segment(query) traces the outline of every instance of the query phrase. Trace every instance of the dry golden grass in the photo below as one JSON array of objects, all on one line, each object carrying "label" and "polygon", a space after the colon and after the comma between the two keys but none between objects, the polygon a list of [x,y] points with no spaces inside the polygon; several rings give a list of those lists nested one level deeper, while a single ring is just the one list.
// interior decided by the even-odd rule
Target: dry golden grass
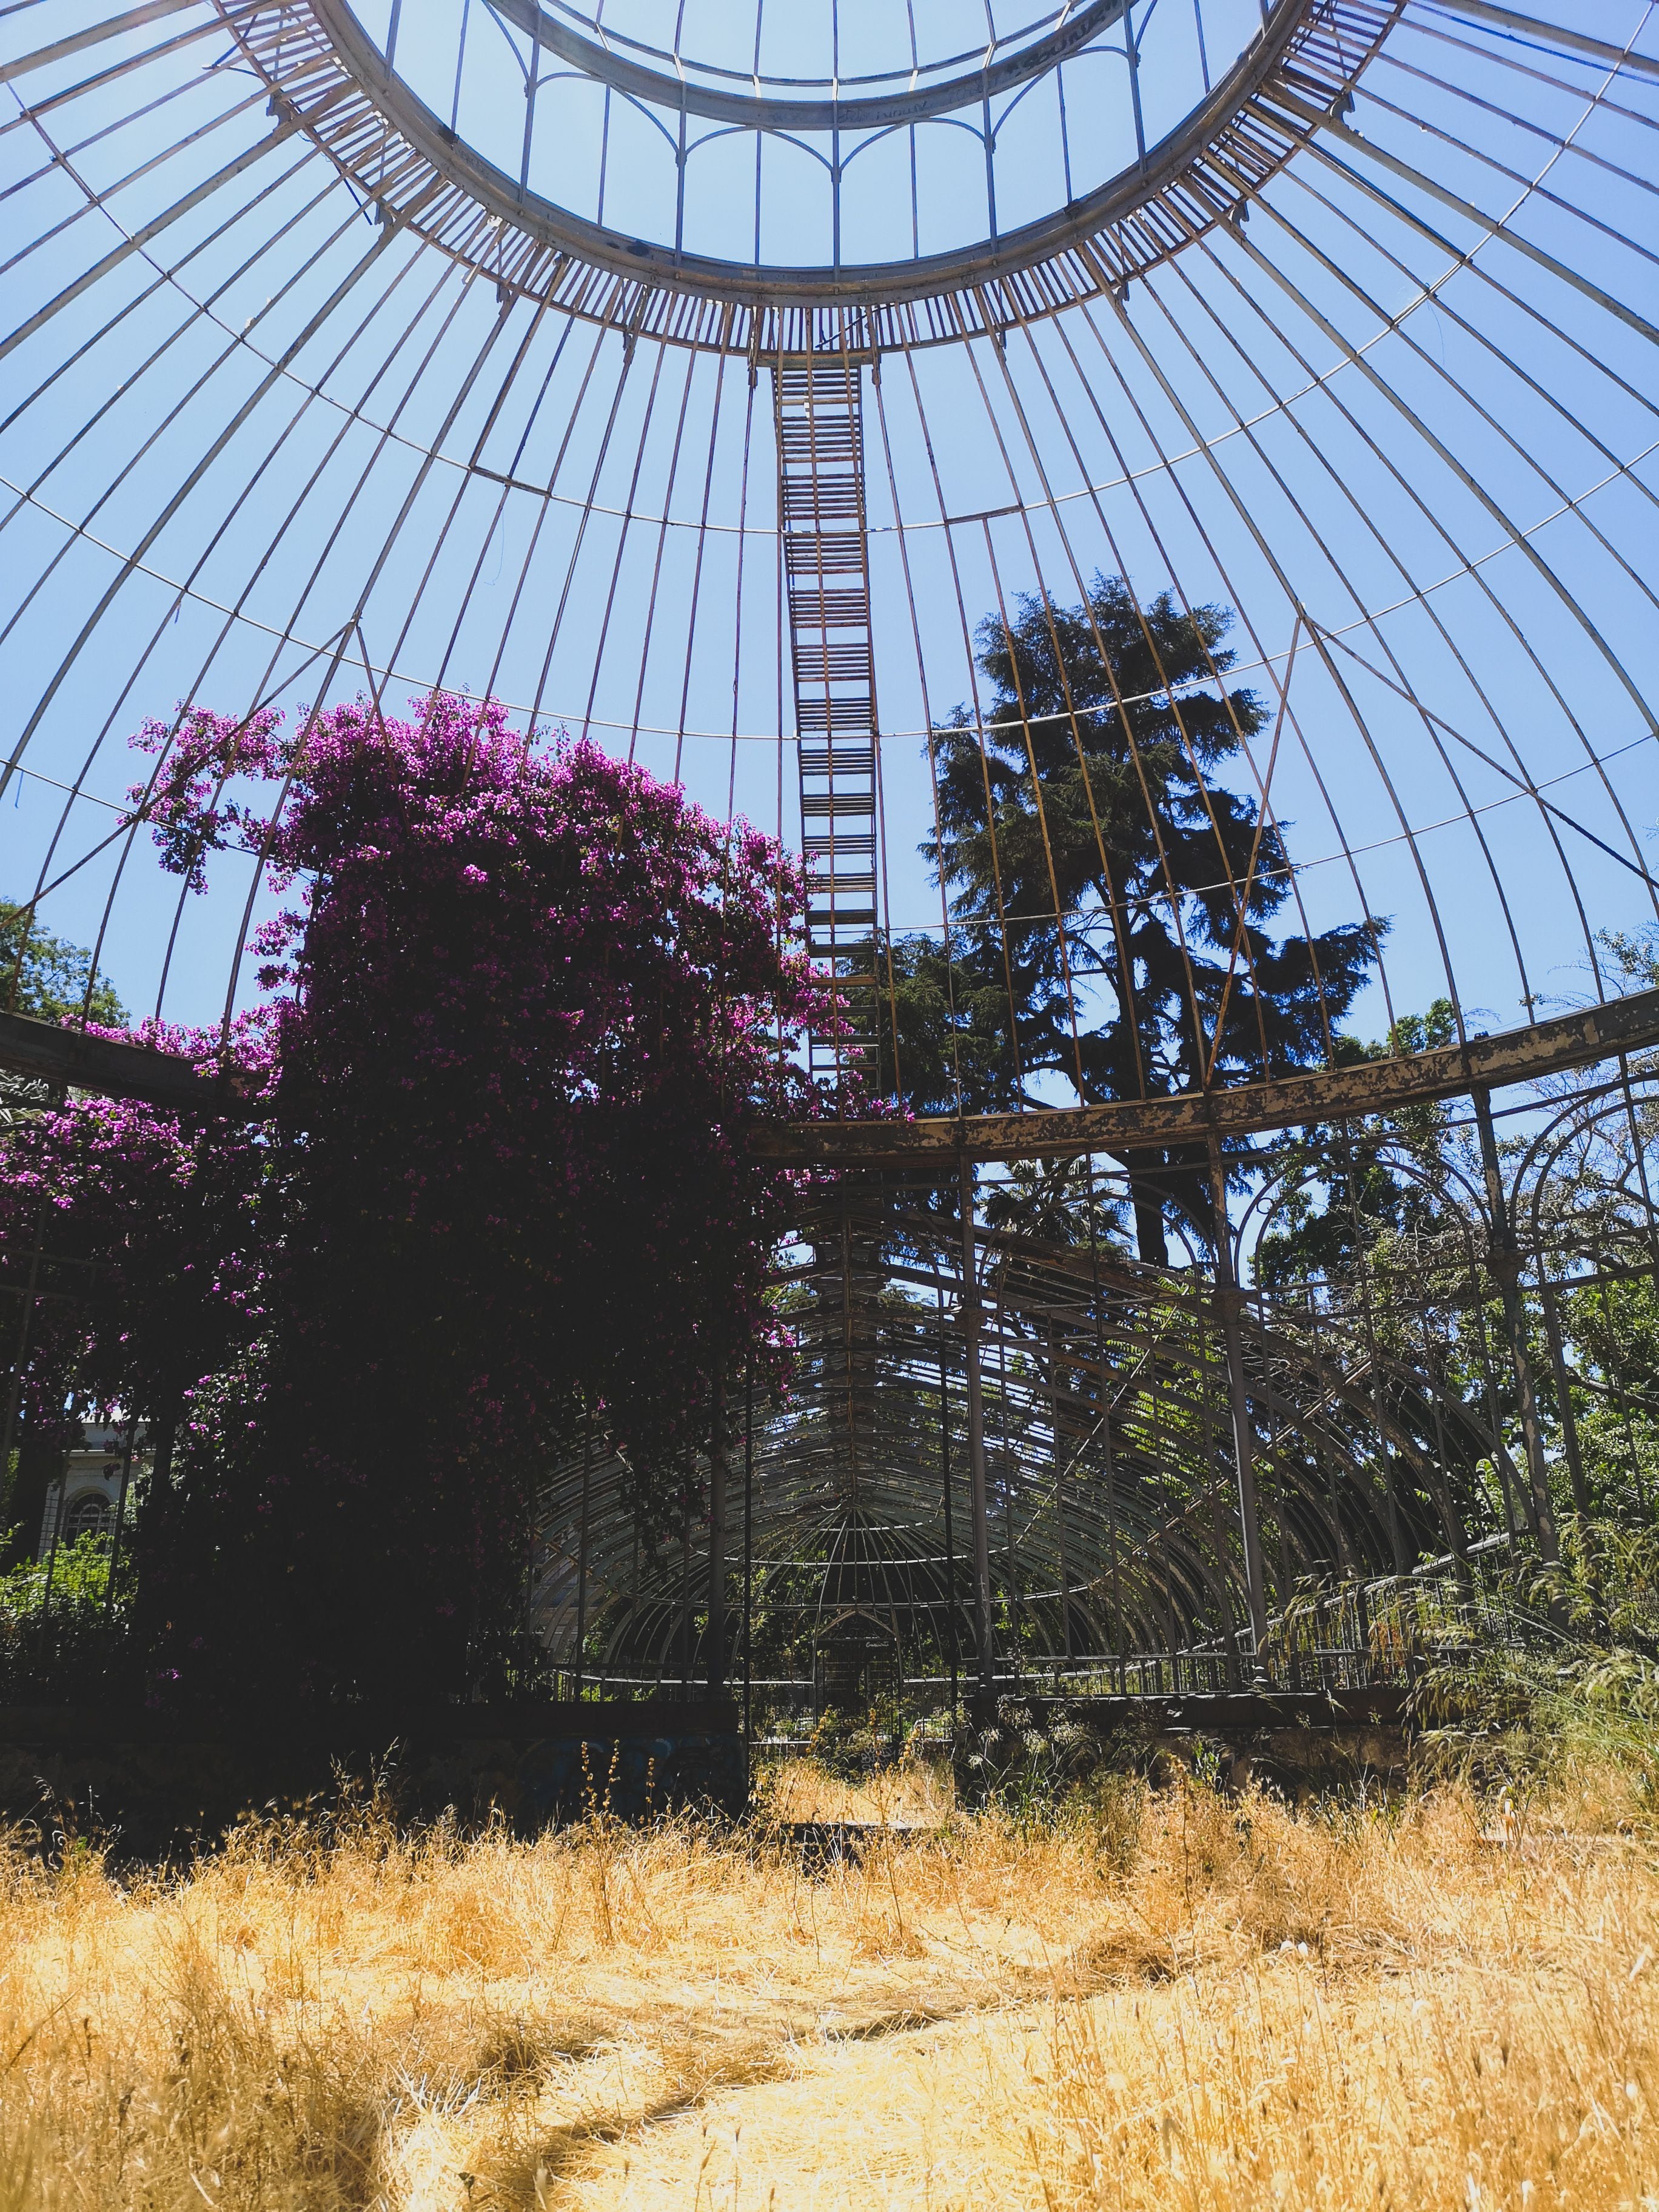
[{"label": "dry golden grass", "polygon": [[[810,1877],[784,1845],[672,1827],[465,1842],[442,1831],[409,1841],[369,1814],[321,1833],[254,1828],[180,1878],[131,1880],[82,1853],[51,1869],[16,1848],[0,1864],[0,2212],[197,2208],[697,2208],[697,2212],[973,2207],[1522,2212],[1659,2205],[1659,1864],[1645,1836],[1620,1832],[1614,1803],[1581,1795],[1537,1813],[1508,1845],[1482,1838],[1490,1816],[1455,1788],[1400,1808],[1299,1817],[1264,1796],[1232,1803],[1186,1785],[1150,1800],[1122,1786],[1056,1826],[1021,1828],[992,1816],[878,1840],[862,1863]],[[798,1771],[778,1784],[792,1816],[836,1812]],[[889,1807],[914,1820],[931,1801],[920,1779]]]}]

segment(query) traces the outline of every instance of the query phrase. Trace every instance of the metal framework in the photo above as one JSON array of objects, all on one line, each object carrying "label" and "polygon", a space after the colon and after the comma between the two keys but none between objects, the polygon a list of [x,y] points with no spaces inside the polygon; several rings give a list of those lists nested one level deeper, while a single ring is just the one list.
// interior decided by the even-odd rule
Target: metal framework
[{"label": "metal framework", "polygon": [[[1089,0],[954,53],[859,56],[836,44],[831,69],[765,58],[777,0],[755,0],[753,67],[536,4],[356,13],[343,0],[152,0],[64,28],[33,0],[9,12],[1,57],[8,390],[0,422],[7,745],[0,775],[0,892],[83,942],[140,1013],[226,1022],[250,994],[246,943],[269,903],[253,855],[227,854],[196,904],[156,869],[125,741],[151,718],[170,744],[192,702],[234,712],[462,686],[611,744],[792,843],[816,868],[810,941],[840,1007],[811,1059],[841,1095],[837,1117],[763,1134],[769,1156],[842,1170],[780,1274],[805,1347],[798,1401],[747,1428],[744,1620],[810,1673],[789,1620],[884,1620],[918,1664],[973,1673],[1176,1652],[1236,1681],[1262,1662],[1302,1574],[1373,1577],[1495,1539],[1552,1546],[1552,1498],[1585,1491],[1585,1408],[1613,1407],[1646,1483],[1641,1390],[1595,1349],[1594,1292],[1650,1273],[1654,924],[1656,265],[1659,48],[1639,0],[1534,14],[1485,0]],[[723,1674],[736,1520],[719,1511],[653,1554],[603,1440],[550,1477],[540,1617],[577,1678]],[[1433,1109],[1445,1137],[1416,1287],[1375,1251],[1352,1273],[1269,1284],[1261,1256],[1297,1182],[1271,1132],[1346,1133],[1421,1178],[1403,1116]],[[1223,1052],[1227,1006],[1277,954],[1249,915],[1267,877],[1297,943],[1358,933],[1370,981],[1351,1013],[1310,959],[1295,1054]],[[40,1082],[241,1110],[185,1061],[0,1008],[0,1066]],[[984,768],[990,897],[970,906],[914,853],[946,836],[939,780],[952,744]],[[1212,1194],[1167,1269],[1129,1259],[1121,1228],[1150,1152],[1180,1156]],[[1058,1048],[987,1110],[962,1067],[987,1039],[1020,1059],[1014,963],[1050,946]],[[904,1061],[906,974],[999,951],[1007,993],[946,1007],[932,1088]],[[1240,866],[1211,814],[1172,859],[1147,715],[1255,825]],[[1197,1072],[1085,1064],[1114,1002],[1139,1036],[1186,1024]],[[1034,609],[1060,672],[1047,702],[997,690],[984,659]],[[823,194],[822,250],[766,253],[799,160]],[[1140,639],[1107,651],[1095,579],[1121,580]],[[1109,683],[1077,696],[1060,621],[1091,634]],[[1063,1231],[1018,1212],[1024,1168],[1066,1190]],[[1114,948],[1154,923],[1178,951],[1174,984]],[[1603,1194],[1577,1226],[1551,1212],[1569,1161]],[[1151,610],[1202,637],[1195,665],[1171,675]],[[859,1121],[851,1071],[915,1117]],[[1125,890],[1125,855],[1144,831],[1157,852]],[[1037,771],[1056,733],[1077,775]],[[1412,1026],[1443,1001],[1449,1042]]]},{"label": "metal framework", "polygon": [[[403,222],[505,288],[644,335],[764,356],[781,351],[815,351],[850,325],[861,344],[881,348],[955,340],[1117,290],[1237,212],[1322,122],[1346,109],[1354,80],[1399,11],[1395,0],[1279,0],[1249,50],[1176,135],[1073,205],[963,252],[915,258],[907,264],[750,267],[611,231],[536,194],[459,140],[391,68],[343,0],[217,0],[242,54],[268,87],[277,131],[301,129],[388,222]],[[891,127],[921,120],[938,90],[874,103],[801,104],[788,118],[795,131]],[[763,132],[781,127],[774,104],[749,101],[727,126]],[[989,99],[984,72],[949,90],[951,100]],[[1088,12],[1091,37],[1125,11]],[[690,88],[672,103],[683,114],[698,105]],[[618,58],[605,56],[605,76],[617,82]]]},{"label": "metal framework", "polygon": [[[992,1650],[981,1687],[1237,1690],[1265,1660],[1280,1686],[1347,1687],[1398,1657],[1371,1633],[1419,1564],[1468,1594],[1483,1553],[1552,1545],[1552,1487],[1586,1511],[1585,1423],[1627,1485],[1632,1518],[1654,1510],[1659,1448],[1641,1357],[1623,1364],[1599,1330],[1608,1296],[1651,1287],[1659,1217],[1650,1201],[1656,1101],[1650,1071],[1578,1085],[1507,1136],[1495,1185],[1481,1168],[1481,1109],[1450,1120],[1431,1172],[1395,1137],[1382,1150],[1429,1200],[1408,1239],[1362,1276],[1320,1273],[1253,1285],[1241,1298],[1238,1356],[1258,1505],[1253,1525],[1240,1517],[1229,1451],[1233,1383],[1213,1275],[1149,1270],[1113,1251],[981,1226],[975,1237],[981,1318],[970,1333],[958,1243],[901,1185],[872,1189],[849,1212],[859,1350],[855,1452],[844,1434],[842,1260],[821,1244],[793,1277],[805,1383],[791,1409],[763,1416],[754,1439],[752,1641],[732,1652],[775,1716],[810,1704],[814,1644],[852,1607],[888,1623],[917,1697],[945,1705],[950,1670],[974,1683],[980,1630],[971,1531],[975,1502],[967,1397],[975,1358],[983,1383]],[[706,1638],[707,1536],[694,1530],[689,1577],[674,1544],[642,1551],[615,1504],[626,1472],[613,1462],[582,1470],[592,1534],[580,1542],[574,1466],[554,1477],[538,1613],[552,1648],[574,1667],[578,1605],[589,1632],[585,1667],[619,1687],[702,1683],[714,1662]],[[1265,1176],[1233,1243],[1239,1256],[1291,1210],[1307,1170]],[[1250,1620],[1248,1549],[1253,1526],[1264,1585],[1265,1630]],[[1309,1578],[1340,1595],[1331,1619],[1298,1613]],[[1524,1376],[1553,1397],[1548,1435],[1524,1409]],[[1520,1334],[1509,1337],[1504,1284],[1517,1286]]]}]

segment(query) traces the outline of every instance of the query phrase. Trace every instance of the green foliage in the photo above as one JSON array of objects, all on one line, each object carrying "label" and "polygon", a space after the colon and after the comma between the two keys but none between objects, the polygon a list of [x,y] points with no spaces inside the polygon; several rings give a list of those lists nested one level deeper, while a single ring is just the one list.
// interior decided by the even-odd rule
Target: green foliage
[{"label": "green foliage", "polygon": [[[1088,1834],[1105,1873],[1121,1877],[1131,1872],[1139,1855],[1148,1788],[1146,1773],[1159,1763],[1146,1729],[1123,1728],[1105,1737],[1072,1716],[1014,1705],[1004,1709],[997,1723],[958,1741],[956,1761],[958,1792],[964,1803],[993,1805],[1024,1832],[1064,1827]],[[1219,1764],[1210,1753],[1207,1770],[1201,1766],[1197,1779],[1212,1789],[1221,1787]]]},{"label": "green foliage", "polygon": [[1525,1564],[1509,1571],[1498,1625],[1429,1668],[1417,1694],[1431,1752],[1486,1787],[1527,1790],[1606,1768],[1622,1771],[1630,1784],[1629,1818],[1659,1820],[1659,1528],[1570,1521],[1565,1525],[1561,1567],[1548,1572]]},{"label": "green foliage", "polygon": [[96,1025],[123,1026],[128,1018],[116,993],[105,977],[92,978],[92,953],[44,929],[26,905],[0,896],[0,1004],[15,1012],[51,1021],[81,1014]]},{"label": "green foliage", "polygon": [[[43,929],[27,906],[0,895],[0,1008],[49,1022],[82,1017],[99,1026],[121,1027],[128,1018],[118,996],[106,978],[93,978],[91,952]],[[0,1129],[16,1114],[49,1103],[47,1086],[23,1075],[0,1070]]]},{"label": "green foliage", "polygon": [[110,1548],[107,1538],[91,1531],[70,1544],[59,1544],[54,1562],[49,1559],[23,1561],[0,1577],[0,1613],[16,1621],[38,1616],[48,1602],[49,1568],[51,1605],[103,1607],[109,1593]]},{"label": "green foliage", "polygon": [[1651,924],[1634,933],[1608,931],[1598,933],[1597,945],[1611,963],[1619,981],[1626,991],[1659,988],[1659,924]]},{"label": "green foliage", "polygon": [[825,1711],[814,1727],[805,1747],[808,1753],[835,1778],[855,1784],[896,1764],[902,1753],[903,1730],[896,1699],[878,1700],[862,1714],[853,1714],[833,1708]]},{"label": "green foliage", "polygon": [[1587,1504],[1592,1515],[1636,1526],[1650,1522],[1659,1488],[1659,1291],[1650,1276],[1640,1276],[1560,1293],[1561,1328],[1577,1387],[1570,1384]]},{"label": "green foliage", "polygon": [[1120,1248],[1124,1232],[1124,1206],[1113,1197],[1091,1158],[1012,1163],[1001,1178],[985,1186],[982,1218],[989,1227],[1074,1248]]},{"label": "green foliage", "polygon": [[[1431,1103],[1338,1127],[1319,1123],[1290,1133],[1268,1148],[1267,1164],[1284,1187],[1272,1226],[1259,1240],[1254,1261],[1256,1279],[1269,1288],[1351,1273],[1360,1261],[1385,1271],[1391,1258],[1408,1247],[1418,1266],[1423,1236],[1437,1237],[1445,1227],[1444,1165],[1449,1136],[1447,1107]],[[1435,1049],[1455,1040],[1456,1027],[1453,1004],[1442,997],[1423,1014],[1397,1019],[1384,1039],[1366,1042],[1346,1037],[1337,1041],[1336,1064],[1348,1067]]]},{"label": "green foliage", "polygon": [[[1211,1074],[1249,1079],[1322,1061],[1375,957],[1382,923],[1370,921],[1307,937],[1270,933],[1292,889],[1283,828],[1224,779],[1268,720],[1259,696],[1222,681],[1236,657],[1222,642],[1232,617],[1221,607],[1179,608],[1167,592],[1141,607],[1121,579],[1097,575],[1084,604],[1066,609],[1048,597],[1021,597],[1012,621],[988,616],[977,631],[977,665],[990,690],[981,715],[961,707],[929,739],[938,793],[938,834],[922,848],[952,896],[951,953],[918,938],[893,947],[898,1080],[919,1110],[1005,1106],[1037,1097],[1034,1081],[1059,1078],[1088,1100],[1155,1096],[1200,1088]],[[1201,1230],[1210,1216],[1203,1148],[1147,1148],[1129,1159],[1143,1257],[1166,1258],[1162,1210],[1171,1200]],[[884,1003],[884,1048],[892,1052],[891,1009]]]},{"label": "green foliage", "polygon": [[122,1685],[120,1661],[127,1641],[133,1580],[129,1553],[114,1567],[115,1588],[111,1595],[111,1553],[107,1539],[90,1532],[72,1544],[58,1546],[55,1560],[26,1560],[0,1577],[0,1702],[63,1704],[103,1699]]}]

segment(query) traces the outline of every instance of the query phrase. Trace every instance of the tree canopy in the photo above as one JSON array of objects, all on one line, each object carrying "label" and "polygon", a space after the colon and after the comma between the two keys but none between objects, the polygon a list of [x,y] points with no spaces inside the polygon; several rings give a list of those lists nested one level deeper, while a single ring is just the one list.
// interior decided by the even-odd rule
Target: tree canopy
[{"label": "tree canopy", "polygon": [[[1219,606],[1179,607],[1166,592],[1142,607],[1122,580],[1097,574],[1084,604],[1066,609],[1049,597],[1021,597],[1011,624],[988,616],[977,630],[977,662],[989,690],[976,712],[962,706],[930,739],[939,793],[938,834],[922,848],[951,896],[951,957],[934,940],[908,937],[894,946],[899,1087],[918,1109],[998,1108],[1035,1098],[1037,1079],[1059,1076],[1085,1101],[1160,1097],[1223,1080],[1255,1080],[1323,1061],[1375,958],[1382,923],[1370,920],[1308,934],[1273,929],[1295,893],[1284,824],[1227,781],[1269,719],[1257,693],[1221,682],[1236,657],[1223,643],[1231,617]],[[1146,1147],[1128,1158],[1142,1255],[1165,1258],[1164,1207],[1173,1201],[1201,1231],[1207,1218],[1201,1153]]]},{"label": "tree canopy", "polygon": [[28,904],[0,896],[0,1003],[11,1011],[47,1020],[83,1016],[95,1024],[119,1025],[127,1019],[120,1000],[107,977],[92,977],[92,952],[42,928]]}]

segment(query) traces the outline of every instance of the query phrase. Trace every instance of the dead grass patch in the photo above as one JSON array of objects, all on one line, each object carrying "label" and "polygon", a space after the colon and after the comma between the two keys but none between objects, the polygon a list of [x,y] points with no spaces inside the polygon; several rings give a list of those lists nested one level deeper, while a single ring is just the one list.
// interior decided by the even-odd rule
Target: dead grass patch
[{"label": "dead grass patch", "polygon": [[[1295,1814],[1261,1795],[1231,1802],[1188,1783],[1150,1800],[1129,1785],[1054,1824],[957,1816],[935,1799],[936,1826],[875,1837],[861,1859],[808,1874],[785,1836],[593,1826],[530,1843],[436,1830],[410,1839],[371,1813],[330,1828],[250,1826],[222,1852],[167,1878],[122,1876],[84,1850],[54,1869],[13,1844],[0,1852],[0,2211],[453,2212],[572,2206],[848,2207],[1381,2208],[1650,2212],[1659,2202],[1659,1868],[1644,1834],[1620,1830],[1616,1785],[1538,1810],[1512,1850],[1491,1846],[1489,1813],[1455,1787],[1402,1805]],[[842,1817],[799,1770],[787,1778],[791,1818]]]}]

